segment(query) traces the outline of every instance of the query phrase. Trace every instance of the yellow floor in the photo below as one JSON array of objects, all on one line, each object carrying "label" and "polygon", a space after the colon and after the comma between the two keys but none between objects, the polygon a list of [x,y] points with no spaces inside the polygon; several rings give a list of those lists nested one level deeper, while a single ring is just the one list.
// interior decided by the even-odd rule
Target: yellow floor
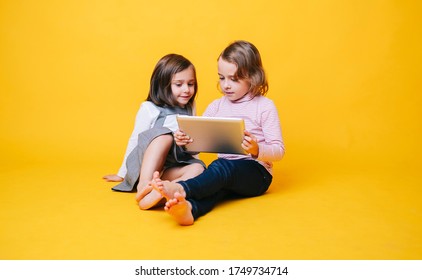
[{"label": "yellow floor", "polygon": [[287,155],[285,161],[276,165],[274,181],[269,192],[261,197],[229,202],[221,205],[189,227],[180,227],[162,210],[141,211],[137,209],[133,194],[111,192],[111,184],[100,181],[101,176],[107,168],[108,163],[66,165],[62,163],[2,167],[1,180],[0,217],[1,221],[0,244],[0,259],[420,259],[422,255],[422,224],[421,182],[419,173],[404,168],[392,170],[351,169],[333,165],[329,168],[315,164],[291,164]]},{"label": "yellow floor", "polygon": [[[152,2],[128,0],[87,1],[83,0],[65,1],[27,0],[24,5],[19,1],[1,1],[0,10],[0,259],[422,259],[422,86],[421,82],[422,64],[421,1],[266,1],[259,5],[252,1],[200,1],[181,7],[178,2],[167,0]],[[111,192],[112,184],[101,181],[102,175],[118,171],[139,105],[146,97],[153,67],[162,56],[169,53],[179,53],[189,58],[197,69],[199,89],[197,103],[198,114],[202,113],[211,101],[222,96],[215,87],[218,80],[216,61],[218,55],[232,40],[250,40],[260,50],[270,86],[268,94],[278,108],[287,150],[286,157],[275,165],[275,178],[269,192],[262,197],[235,201],[221,205],[190,227],[179,227],[162,210],[138,211],[133,194]]]}]

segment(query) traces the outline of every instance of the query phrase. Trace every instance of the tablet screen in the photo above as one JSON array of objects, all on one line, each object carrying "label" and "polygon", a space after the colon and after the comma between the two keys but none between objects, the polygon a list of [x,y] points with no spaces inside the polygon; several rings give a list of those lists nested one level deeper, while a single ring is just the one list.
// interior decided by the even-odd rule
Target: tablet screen
[{"label": "tablet screen", "polygon": [[192,116],[178,115],[177,118],[179,129],[191,137],[194,141],[185,146],[187,151],[194,153],[200,152],[215,153],[246,154],[241,145],[244,135],[244,123],[243,119],[239,118],[204,117],[200,116]]}]

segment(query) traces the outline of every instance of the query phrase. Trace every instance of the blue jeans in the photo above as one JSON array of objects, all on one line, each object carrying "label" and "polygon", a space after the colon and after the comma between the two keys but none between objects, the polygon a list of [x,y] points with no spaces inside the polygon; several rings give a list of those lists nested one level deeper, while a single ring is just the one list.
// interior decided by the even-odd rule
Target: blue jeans
[{"label": "blue jeans", "polygon": [[261,195],[265,193],[269,187],[272,181],[272,176],[261,164],[254,160],[237,160],[217,159],[211,163],[207,169],[201,174],[194,178],[184,181],[177,182],[182,185],[186,193],[186,197],[192,206],[192,214],[195,219],[209,212],[219,202],[231,195],[243,197],[252,197]]}]

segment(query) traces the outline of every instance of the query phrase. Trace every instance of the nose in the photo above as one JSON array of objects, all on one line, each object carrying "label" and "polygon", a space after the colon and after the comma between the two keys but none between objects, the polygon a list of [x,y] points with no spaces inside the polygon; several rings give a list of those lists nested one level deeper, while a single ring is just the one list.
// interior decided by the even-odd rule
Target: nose
[{"label": "nose", "polygon": [[227,89],[231,88],[230,83],[231,82],[227,79],[225,79],[223,83],[223,87],[226,89]]},{"label": "nose", "polygon": [[184,93],[189,92],[189,88],[188,84],[184,84],[183,87],[183,92],[186,92]]}]

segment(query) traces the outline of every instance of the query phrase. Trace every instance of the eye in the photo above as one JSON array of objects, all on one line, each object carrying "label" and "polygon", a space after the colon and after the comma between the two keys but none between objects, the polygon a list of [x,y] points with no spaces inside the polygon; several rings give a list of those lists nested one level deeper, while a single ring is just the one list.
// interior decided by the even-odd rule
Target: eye
[{"label": "eye", "polygon": [[195,86],[195,83],[188,83],[188,86],[191,87]]}]

